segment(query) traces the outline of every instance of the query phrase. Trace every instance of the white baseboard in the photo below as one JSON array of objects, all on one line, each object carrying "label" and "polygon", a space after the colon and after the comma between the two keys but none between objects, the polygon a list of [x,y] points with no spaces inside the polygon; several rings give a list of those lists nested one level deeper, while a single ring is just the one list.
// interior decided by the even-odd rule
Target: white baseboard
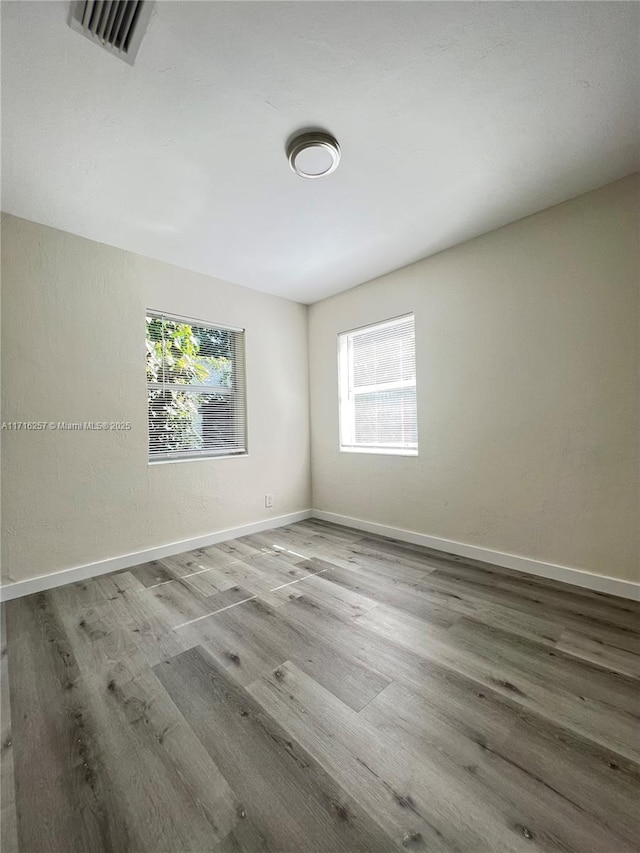
[{"label": "white baseboard", "polygon": [[0,585],[0,601],[5,601],[86,579],[103,574],[132,567],[143,563],[256,533],[288,525],[311,517],[311,510],[304,510],[237,527],[218,531],[203,536],[171,543],[152,548],[24,580]]},{"label": "white baseboard", "polygon": [[406,542],[563,582],[600,592],[640,601],[640,583],[595,574],[574,568],[547,563],[518,555],[508,554],[484,548],[321,510],[301,511],[160,546],[0,586],[0,601],[5,601],[155,560],[259,532],[277,528],[313,517],[325,521]]},{"label": "white baseboard", "polygon": [[412,531],[363,520],[321,510],[313,509],[310,515],[317,519],[441,551],[461,556],[574,585],[596,591],[630,599],[640,601],[640,583],[591,573],[583,570],[548,563],[512,554],[508,554]]}]

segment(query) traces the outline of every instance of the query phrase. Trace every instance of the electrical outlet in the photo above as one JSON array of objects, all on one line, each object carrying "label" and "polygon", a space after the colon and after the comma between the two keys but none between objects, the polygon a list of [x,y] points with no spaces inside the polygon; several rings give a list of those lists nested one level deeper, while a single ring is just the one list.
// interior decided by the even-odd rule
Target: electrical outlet
[{"label": "electrical outlet", "polygon": [[271,494],[265,494],[265,507],[268,508],[272,508],[273,506],[273,495]]}]

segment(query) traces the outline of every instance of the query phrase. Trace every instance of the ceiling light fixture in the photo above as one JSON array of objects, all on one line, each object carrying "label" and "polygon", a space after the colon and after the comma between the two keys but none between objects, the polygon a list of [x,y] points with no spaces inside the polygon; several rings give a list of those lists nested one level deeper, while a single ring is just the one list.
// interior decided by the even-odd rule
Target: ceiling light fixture
[{"label": "ceiling light fixture", "polygon": [[287,157],[292,170],[301,177],[312,179],[323,177],[332,173],[338,166],[341,154],[339,145],[335,138],[328,134],[320,131],[312,131],[297,136],[290,141],[287,147]]}]

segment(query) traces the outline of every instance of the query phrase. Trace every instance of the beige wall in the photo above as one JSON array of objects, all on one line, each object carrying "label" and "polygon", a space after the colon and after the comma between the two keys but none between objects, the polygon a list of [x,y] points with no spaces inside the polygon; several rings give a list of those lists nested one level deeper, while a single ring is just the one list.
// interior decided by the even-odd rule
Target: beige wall
[{"label": "beige wall", "polygon": [[[638,333],[639,277],[637,246],[638,177],[630,178],[597,190],[310,307],[310,358],[313,504],[315,508],[513,554],[620,578],[639,579],[638,420]],[[414,310],[417,341],[419,457],[400,457],[338,452],[336,337],[338,332]]]},{"label": "beige wall", "polygon": [[[2,432],[2,511],[3,582],[16,581],[308,508],[310,499],[306,307],[122,251],[9,216],[2,216],[2,416],[4,421],[132,421],[131,432]],[[144,316],[148,308],[246,328],[249,450],[248,457],[148,465],[144,355]],[[274,493],[274,509],[264,509],[264,493]]]},{"label": "beige wall", "polygon": [[[638,177],[620,181],[315,305],[309,310],[313,499],[316,508],[465,543],[621,578],[639,579],[639,505],[638,372],[639,266],[636,246]],[[126,433],[2,432],[2,529],[3,583],[28,578],[300,510],[310,505],[306,307],[7,216],[2,217],[2,417],[3,421],[132,421],[133,429]],[[144,312],[147,307],[247,328],[249,457],[147,465]],[[338,453],[336,333],[409,311],[416,315],[420,446],[418,458]],[[274,493],[274,509],[264,509],[264,493]]]}]

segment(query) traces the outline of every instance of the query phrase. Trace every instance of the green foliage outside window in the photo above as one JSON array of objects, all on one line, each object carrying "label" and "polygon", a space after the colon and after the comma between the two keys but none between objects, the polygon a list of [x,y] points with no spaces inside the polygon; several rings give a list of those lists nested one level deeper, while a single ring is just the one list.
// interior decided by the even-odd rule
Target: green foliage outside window
[{"label": "green foliage outside window", "polygon": [[[232,387],[233,371],[233,340],[230,332],[187,324],[158,317],[146,317],[146,366],[149,397],[149,427],[152,446],[155,451],[198,450],[205,448],[206,437],[203,433],[202,410],[217,402],[226,403],[227,395],[214,392]],[[167,387],[185,385],[185,390]]]}]

